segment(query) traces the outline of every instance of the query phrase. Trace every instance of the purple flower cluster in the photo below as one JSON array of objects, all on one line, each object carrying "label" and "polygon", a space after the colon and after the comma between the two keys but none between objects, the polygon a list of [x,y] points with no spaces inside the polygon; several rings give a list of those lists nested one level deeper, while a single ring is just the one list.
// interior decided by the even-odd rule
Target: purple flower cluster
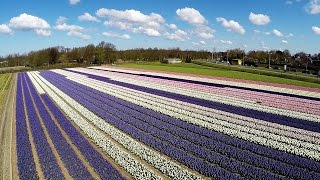
[{"label": "purple flower cluster", "polygon": [[303,158],[241,140],[177,120],[169,117],[110,96],[82,85],[78,84],[52,72],[44,72],[43,76],[61,90],[104,119],[118,128],[152,147],[198,171],[205,175],[216,177],[221,177],[240,178],[240,176],[247,178],[257,178],[262,177],[272,179],[277,178],[288,177],[304,179],[319,177],[319,163]]}]

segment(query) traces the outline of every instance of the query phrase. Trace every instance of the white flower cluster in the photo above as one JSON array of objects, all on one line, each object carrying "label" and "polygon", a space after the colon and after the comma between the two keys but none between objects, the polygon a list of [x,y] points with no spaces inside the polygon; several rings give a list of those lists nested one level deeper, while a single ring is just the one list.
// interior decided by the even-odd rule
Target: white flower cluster
[{"label": "white flower cluster", "polygon": [[[40,85],[48,94],[59,106],[68,116],[72,120],[98,145],[111,157],[121,166],[135,178],[138,179],[164,179],[142,163],[127,152],[125,151],[116,143],[107,136],[98,130],[91,124],[84,119],[83,116],[88,117],[91,115],[88,110],[54,86],[38,74],[34,73],[30,73],[31,77],[32,75]],[[83,113],[80,116],[79,112]],[[69,105],[66,103],[68,101]],[[76,108],[78,112],[75,111]]]},{"label": "white flower cluster", "polygon": [[[204,115],[201,113],[189,110],[174,106],[178,103],[173,102],[169,103],[165,103],[161,102],[161,98],[150,98],[151,96],[146,93],[142,93],[131,89],[121,87],[87,78],[82,78],[72,77],[71,73],[69,73],[68,78],[74,81],[119,98],[156,111],[200,126],[250,141],[256,143],[296,154],[315,159],[320,159],[320,150],[319,141],[314,139],[312,136],[308,137],[304,133],[305,140],[301,140],[294,137],[290,137],[290,134],[285,133],[286,136],[275,133],[272,131],[281,131],[278,129],[274,129],[270,131],[266,131],[266,129],[273,129],[270,127],[265,127],[260,124],[249,125],[251,124],[249,122],[239,121],[243,119],[240,115],[237,120],[233,117],[220,115],[220,116],[211,115],[211,116]],[[307,141],[311,139],[312,142]]]}]

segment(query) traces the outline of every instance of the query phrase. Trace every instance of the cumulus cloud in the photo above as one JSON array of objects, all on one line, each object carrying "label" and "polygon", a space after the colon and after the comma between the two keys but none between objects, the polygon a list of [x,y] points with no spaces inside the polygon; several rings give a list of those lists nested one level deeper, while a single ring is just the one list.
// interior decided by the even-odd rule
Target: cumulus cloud
[{"label": "cumulus cloud", "polygon": [[102,35],[109,37],[113,37],[127,40],[130,39],[130,36],[126,34],[121,35],[116,33],[110,32],[103,32]]},{"label": "cumulus cloud", "polygon": [[86,12],[87,13],[85,13],[82,15],[78,16],[78,20],[81,21],[87,21],[96,22],[100,22],[100,20],[99,20],[95,17]]},{"label": "cumulus cloud", "polygon": [[58,30],[65,31],[82,31],[84,28],[80,26],[76,25],[69,25],[65,23],[61,24],[57,24],[54,28]]},{"label": "cumulus cloud", "polygon": [[49,37],[47,36],[51,36],[51,31],[42,29],[36,29],[35,31],[37,35]]},{"label": "cumulus cloud", "polygon": [[160,36],[161,34],[160,32],[165,22],[164,18],[161,15],[154,13],[147,15],[144,14],[139,11],[131,9],[132,10],[126,10],[122,11],[120,10],[110,9],[100,8],[96,13],[97,16],[103,18],[108,18],[109,20],[104,23],[105,25],[110,27],[119,28],[123,30],[127,30],[136,33],[141,33],[150,36]]},{"label": "cumulus cloud", "polygon": [[286,40],[282,40],[282,43],[287,44],[288,44],[288,41]]},{"label": "cumulus cloud", "polygon": [[273,32],[273,34],[279,37],[282,37],[283,35],[283,33],[276,29],[274,29]]},{"label": "cumulus cloud", "polygon": [[320,35],[320,27],[314,26],[313,25],[312,29],[315,34]]},{"label": "cumulus cloud", "polygon": [[66,23],[67,19],[63,17],[60,16],[57,20],[56,23],[56,27],[55,25],[54,29],[62,31],[67,31],[67,35],[70,36],[79,38],[85,40],[91,39],[91,36],[83,33],[84,29],[85,30],[83,27],[76,25],[71,25]]},{"label": "cumulus cloud", "polygon": [[233,44],[232,41],[228,40],[221,40],[219,41],[223,44],[232,45]]},{"label": "cumulus cloud", "polygon": [[79,3],[81,1],[79,0],[69,0],[69,2],[71,5],[75,5]]},{"label": "cumulus cloud", "polygon": [[215,30],[208,26],[208,22],[202,14],[197,10],[193,8],[186,7],[181,9],[176,10],[176,13],[177,15],[181,20],[186,22],[190,24],[194,27],[193,34],[201,38],[206,39],[210,39],[214,37],[214,34]]},{"label": "cumulus cloud", "polygon": [[13,34],[13,31],[5,24],[1,24],[0,27],[0,33],[3,34]]},{"label": "cumulus cloud", "polygon": [[[47,34],[51,34],[50,30],[48,29],[52,28],[50,26],[45,20],[35,16],[29,15],[25,13],[23,13],[16,17],[11,18],[10,22],[9,23],[9,27],[14,29],[26,31],[32,31],[36,32],[36,34],[41,35],[47,36]],[[39,32],[43,31],[42,32],[46,31],[46,33],[38,33]]]},{"label": "cumulus cloud", "polygon": [[290,33],[285,37],[289,38],[294,36],[293,33]]},{"label": "cumulus cloud", "polygon": [[56,22],[56,24],[62,24],[66,22],[67,20],[67,18],[62,16],[59,16],[59,17]]},{"label": "cumulus cloud", "polygon": [[217,22],[222,23],[220,24],[228,30],[228,31],[232,31],[236,32],[240,34],[244,34],[245,33],[245,29],[237,22],[233,20],[231,20],[229,21],[222,17],[218,17],[217,19],[216,17]]},{"label": "cumulus cloud", "polygon": [[179,28],[174,24],[166,24],[167,27],[172,30],[177,30]]},{"label": "cumulus cloud", "polygon": [[187,33],[184,31],[179,29],[177,30],[173,33],[168,33],[168,32],[164,34],[164,37],[169,40],[180,41],[184,41],[188,39],[188,33]]},{"label": "cumulus cloud", "polygon": [[84,34],[81,32],[73,31],[69,31],[67,34],[68,36],[80,38],[80,39],[87,40],[91,39],[91,36],[89,35]]},{"label": "cumulus cloud", "polygon": [[320,12],[320,0],[309,0],[311,1],[307,4],[306,9],[306,11],[311,14],[319,14]]},{"label": "cumulus cloud", "polygon": [[250,22],[256,25],[265,25],[271,22],[270,17],[266,15],[262,14],[255,14],[251,12],[249,16],[249,18]]},{"label": "cumulus cloud", "polygon": [[207,23],[207,20],[201,14],[199,11],[193,8],[186,7],[182,9],[178,9],[177,8],[176,13],[180,19],[191,24],[196,25],[202,25]]}]

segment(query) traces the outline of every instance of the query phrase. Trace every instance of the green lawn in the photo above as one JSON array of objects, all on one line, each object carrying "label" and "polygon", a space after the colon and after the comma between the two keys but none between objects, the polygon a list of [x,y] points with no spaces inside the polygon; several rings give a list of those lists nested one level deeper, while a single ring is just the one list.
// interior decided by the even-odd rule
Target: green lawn
[{"label": "green lawn", "polygon": [[125,64],[121,64],[117,66],[123,67],[154,70],[173,72],[188,73],[195,74],[213,76],[220,77],[224,77],[240,79],[259,81],[283,84],[294,85],[306,87],[320,88],[320,84],[316,83],[307,82],[296,80],[282,78],[263,75],[255,74],[244,72],[215,68],[208,67],[195,64],[170,64],[150,63],[127,63]]}]

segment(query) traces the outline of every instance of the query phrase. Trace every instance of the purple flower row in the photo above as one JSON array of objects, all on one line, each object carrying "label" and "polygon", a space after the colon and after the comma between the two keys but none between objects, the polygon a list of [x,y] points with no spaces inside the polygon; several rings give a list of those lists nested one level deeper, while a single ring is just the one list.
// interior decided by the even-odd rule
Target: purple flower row
[{"label": "purple flower row", "polygon": [[31,92],[31,94],[38,109],[40,115],[43,120],[45,126],[56,149],[58,153],[69,172],[72,177],[77,179],[78,178],[91,179],[93,178],[90,174],[89,172],[78,157],[61,133],[46,109],[30,79],[29,76],[26,76],[27,83]]},{"label": "purple flower row", "polygon": [[121,86],[156,95],[162,96],[173,99],[194,104],[206,107],[220,110],[236,114],[263,120],[284,125],[298,128],[316,132],[320,132],[320,123],[302,120],[285,116],[268,113],[250,109],[243,108],[225,104],[220,103],[183,95],[173,93],[154,89],[122,82],[112,80],[108,78],[91,74],[73,71],[74,70],[68,70],[68,71],[84,75],[86,75],[90,78],[105,82],[110,83]]},{"label": "purple flower row", "polygon": [[40,163],[42,171],[46,179],[64,179],[64,177],[59,166],[55,157],[45,137],[45,135],[40,123],[39,117],[37,115],[36,110],[33,104],[26,81],[25,76],[27,76],[26,73],[23,73],[23,87],[26,106],[29,121],[34,143],[36,148]]},{"label": "purple flower row", "polygon": [[86,159],[95,170],[101,177],[103,179],[124,179],[118,171],[105,159],[104,159],[102,155],[93,148],[86,138],[81,135],[81,134],[71,123],[60,110],[52,101],[47,95],[42,95],[42,98],[47,106],[51,109],[50,110],[58,121],[60,125],[63,129],[68,135],[74,144],[80,151],[84,156]]},{"label": "purple flower row", "polygon": [[[232,146],[224,143],[221,139],[217,138],[213,135],[209,138],[207,134],[199,135],[205,131],[212,133],[204,128],[200,128],[155,112],[138,106],[84,86],[64,78],[58,75],[55,79],[65,85],[64,87],[70,91],[76,90],[80,97],[89,97],[86,99],[98,107],[102,107],[102,111],[114,111],[113,115],[119,117],[120,114],[127,123],[144,130],[149,129],[148,133],[152,134],[161,139],[170,141],[176,137],[173,136],[178,136],[184,142],[184,146],[181,145],[179,148],[184,149],[189,149],[189,152],[202,146],[215,151],[219,153],[213,155],[211,151],[207,156],[204,152],[196,154],[200,157],[206,159],[210,162],[210,157],[224,157],[225,159],[221,161],[219,165],[227,169],[235,169],[231,166],[225,166],[226,163],[232,161],[233,165],[239,163],[233,161],[235,159],[246,162],[244,163],[240,162],[241,166],[248,167],[245,169],[259,169],[256,167],[260,167],[278,174],[284,175],[290,177],[304,179],[308,179],[320,176],[317,172],[311,172],[301,165],[304,168],[300,168],[294,164],[288,164],[272,159],[254,153],[255,149],[250,151],[244,149],[238,148],[239,145]],[[139,121],[143,121],[148,127],[141,125]],[[179,146],[180,142],[175,142],[171,141],[171,143]],[[238,173],[247,175],[248,171],[242,172],[238,172]],[[246,163],[253,165],[254,167],[248,166]],[[320,171],[316,167],[314,171]],[[184,140],[186,140],[194,143],[192,144]],[[101,110],[97,108],[97,112]],[[156,134],[156,132],[160,132],[160,134]],[[248,176],[256,174],[252,173]],[[172,124],[171,123],[177,124],[177,126]],[[223,156],[229,157],[229,159]],[[196,147],[195,145],[200,145]],[[261,172],[262,174],[266,172]]]},{"label": "purple flower row", "polygon": [[37,174],[35,165],[32,153],[31,146],[27,129],[26,118],[24,108],[24,106],[22,88],[22,74],[20,73],[18,74],[17,83],[16,105],[16,138],[17,154],[17,158],[18,174],[20,179],[37,179],[39,178]]}]

